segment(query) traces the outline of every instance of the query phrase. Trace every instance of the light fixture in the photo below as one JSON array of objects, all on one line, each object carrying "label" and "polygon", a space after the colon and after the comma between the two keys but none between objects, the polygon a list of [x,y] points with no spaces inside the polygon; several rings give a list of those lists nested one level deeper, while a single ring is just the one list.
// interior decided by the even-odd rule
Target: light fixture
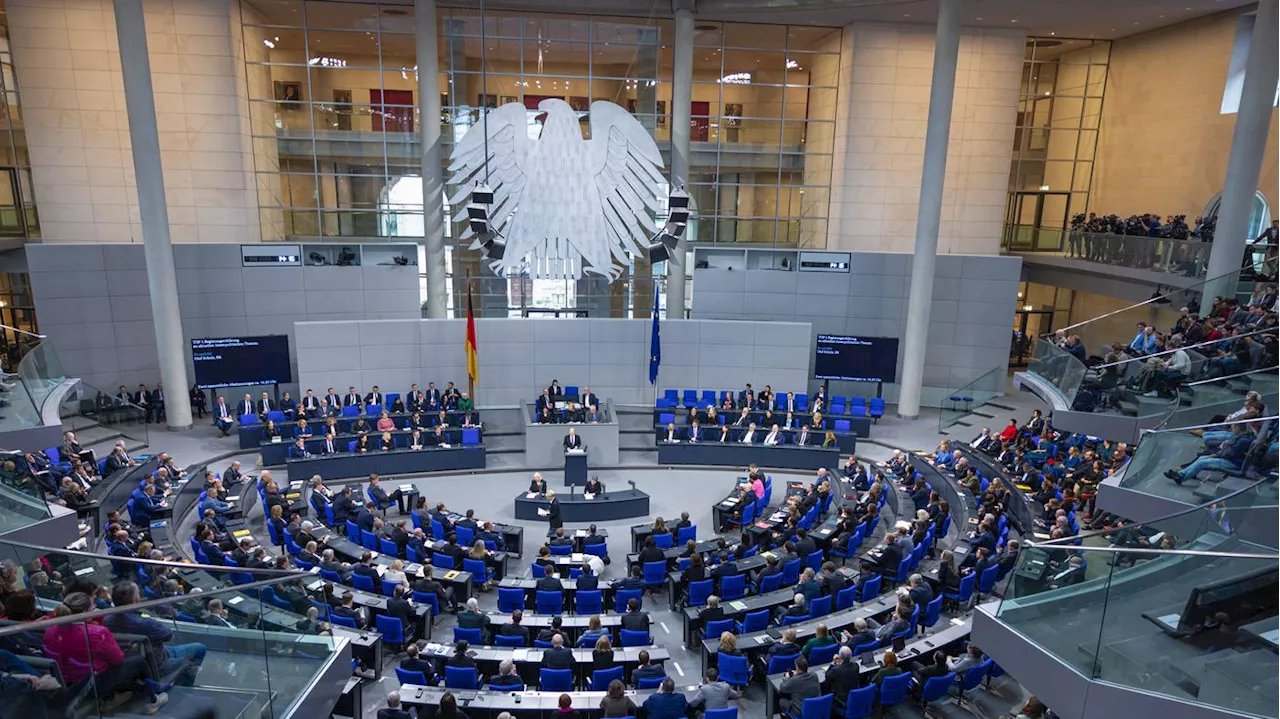
[{"label": "light fixture", "polygon": [[670,192],[668,204],[669,209],[667,222],[663,229],[653,238],[647,248],[647,253],[650,263],[654,264],[668,260],[676,249],[685,230],[690,214],[689,205],[690,197],[683,187],[679,187]]},{"label": "light fixture", "polygon": [[784,67],[788,70],[796,70],[800,69],[800,64],[796,61],[791,59],[787,59]]},{"label": "light fixture", "polygon": [[347,67],[347,61],[340,58],[324,56],[319,56],[308,59],[308,65],[317,67],[338,68],[343,68]]},{"label": "light fixture", "polygon": [[1033,305],[1029,304],[1027,304],[1022,307],[1026,311],[1031,311],[1034,309]]},{"label": "light fixture", "polygon": [[747,85],[751,84],[752,74],[748,72],[737,72],[728,74],[719,79],[720,83],[726,84]]},{"label": "light fixture", "polygon": [[494,198],[493,190],[486,184],[480,182],[472,192],[471,202],[466,208],[471,231],[475,234],[484,256],[492,260],[501,260],[505,252],[505,242],[498,231],[490,226],[489,206],[493,204]]},{"label": "light fixture", "polygon": [[1039,191],[1048,191],[1050,190],[1050,186],[1046,184],[1039,186]]}]

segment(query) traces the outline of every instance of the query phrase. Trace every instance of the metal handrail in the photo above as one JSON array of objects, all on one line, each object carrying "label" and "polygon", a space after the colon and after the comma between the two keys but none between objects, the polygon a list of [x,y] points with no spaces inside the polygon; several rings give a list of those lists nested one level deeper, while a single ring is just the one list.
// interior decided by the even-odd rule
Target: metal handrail
[{"label": "metal handrail", "polygon": [[1254,423],[1280,419],[1276,414],[1271,416],[1254,418],[1247,420],[1233,420],[1213,423],[1155,430],[1157,429],[1148,430],[1143,434],[1152,434],[1156,433],[1185,431],[1215,427],[1227,427],[1242,422]]},{"label": "metal handrail", "polygon": [[1274,333],[1280,328],[1271,327],[1232,337],[1206,341],[1191,345],[1166,350],[1156,353],[1127,358],[1116,362],[1098,365],[1094,369],[1098,369],[1120,365],[1135,361],[1143,360],[1175,353],[1180,350],[1188,350],[1210,345],[1214,345],[1224,341],[1232,341],[1261,334]]},{"label": "metal handrail", "polygon": [[6,329],[11,330],[17,333],[41,339],[47,339],[47,335],[43,335],[0,323],[0,329]]},{"label": "metal handrail", "polygon": [[[1073,551],[1084,552],[1101,552],[1133,554],[1166,555],[1178,555],[1276,560],[1280,558],[1280,552],[1273,554],[1263,554],[1254,552],[1240,553],[1200,550],[1174,549],[1157,549],[1137,547],[1094,546],[1073,547]],[[1044,547],[1049,543],[1026,542],[1027,547]],[[1258,509],[1280,509],[1274,506],[1263,506]]]},{"label": "metal handrail", "polygon": [[1261,372],[1274,372],[1278,369],[1280,369],[1280,365],[1263,368],[1259,368],[1221,377],[1201,380],[1183,385],[1185,387],[1192,387],[1205,384],[1238,378],[1255,374]]}]

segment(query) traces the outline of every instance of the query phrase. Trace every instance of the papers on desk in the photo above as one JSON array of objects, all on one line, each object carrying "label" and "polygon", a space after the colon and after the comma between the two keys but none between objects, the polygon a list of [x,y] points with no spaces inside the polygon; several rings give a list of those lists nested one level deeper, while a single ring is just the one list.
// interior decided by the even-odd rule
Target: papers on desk
[{"label": "papers on desk", "polygon": [[574,448],[572,449],[567,449],[566,454],[578,455],[585,454],[585,449]]},{"label": "papers on desk", "polygon": [[239,529],[232,532],[232,536],[239,538],[251,535],[251,531],[247,529]]},{"label": "papers on desk", "polygon": [[459,576],[460,572],[456,570],[451,570],[446,572],[443,578],[446,580],[451,580],[455,579]]},{"label": "papers on desk", "polygon": [[574,563],[581,563],[584,561],[585,555],[581,553],[574,553],[570,555],[571,559]]},{"label": "papers on desk", "polygon": [[226,603],[230,605],[236,605],[244,600],[244,596],[238,596],[230,598]]},{"label": "papers on desk", "polygon": [[304,483],[300,480],[299,480],[289,482],[289,489],[301,489]]},{"label": "papers on desk", "polygon": [[534,499],[538,496],[538,492],[530,492],[526,493],[526,499]]},{"label": "papers on desk", "polygon": [[747,605],[744,601],[736,600],[729,603],[729,607],[735,610],[740,611],[745,609]]},{"label": "papers on desk", "polygon": [[443,442],[438,445],[438,447],[447,449],[452,447],[451,446],[448,442]]},{"label": "papers on desk", "polygon": [[370,552],[372,560],[373,559],[377,559],[379,555],[379,552],[373,551]]},{"label": "papers on desk", "polygon": [[418,563],[411,563],[404,567],[406,568],[403,570],[408,574],[413,574],[417,575],[422,573],[423,565]]},{"label": "papers on desk", "polygon": [[383,565],[375,565],[375,570],[380,577],[384,576],[387,568]]},{"label": "papers on desk", "polygon": [[721,502],[721,506],[726,507],[732,507],[736,505],[736,501],[732,499],[727,499]]},{"label": "papers on desk", "polygon": [[324,586],[324,582],[321,580],[317,580],[307,584],[306,587],[309,591],[316,591],[320,589]]},{"label": "papers on desk", "polygon": [[587,500],[592,500],[596,497],[594,493],[590,493],[584,492],[583,497]]},{"label": "papers on desk", "polygon": [[549,516],[550,513],[548,509],[542,508],[538,508],[537,512],[539,516]]},{"label": "papers on desk", "polygon": [[518,648],[513,650],[511,657],[513,662],[523,662],[528,660],[529,656],[529,650],[526,648]]},{"label": "papers on desk", "polygon": [[587,530],[579,529],[574,532],[574,536],[578,538],[585,538],[588,534]]},{"label": "papers on desk", "polygon": [[232,496],[229,496],[227,500],[229,503],[233,503],[239,501],[241,497],[240,495],[236,495]]},{"label": "papers on desk", "polygon": [[87,574],[91,574],[95,572],[96,568],[92,566],[88,567],[84,567],[74,571],[74,576],[83,576]]},{"label": "papers on desk", "polygon": [[272,437],[271,438],[271,443],[276,444],[280,443],[283,439],[279,436],[277,435]]},{"label": "papers on desk", "polygon": [[150,523],[150,528],[155,529],[166,527],[168,523],[167,520],[155,520]]},{"label": "papers on desk", "polygon": [[397,487],[404,493],[416,492],[416,490],[414,486],[410,484],[402,484]]},{"label": "papers on desk", "polygon": [[953,625],[963,625],[966,621],[962,618],[957,617],[950,620]]},{"label": "papers on desk", "polygon": [[314,575],[318,575],[321,570],[321,567],[317,566],[313,566],[309,572],[310,573]]}]

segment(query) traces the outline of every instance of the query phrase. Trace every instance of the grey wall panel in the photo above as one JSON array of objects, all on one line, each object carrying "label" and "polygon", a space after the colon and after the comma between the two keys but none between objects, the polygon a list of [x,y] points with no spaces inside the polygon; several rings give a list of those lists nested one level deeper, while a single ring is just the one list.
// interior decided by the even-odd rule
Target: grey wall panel
[{"label": "grey wall panel", "polygon": [[747,290],[746,279],[747,273],[741,268],[733,270],[709,269],[701,270],[698,274],[698,282],[703,283],[703,287],[708,291],[742,292]]},{"label": "grey wall panel", "polygon": [[[851,252],[850,273],[749,272],[749,277],[772,275],[767,281],[780,286],[788,281],[776,277],[787,274],[795,282],[795,293],[769,295],[766,307],[760,307],[761,294],[755,282],[737,290],[736,279],[744,274],[694,268],[693,318],[706,320],[769,319],[790,314],[797,324],[809,326],[811,334],[832,333],[900,338],[904,335],[912,256],[905,253]],[[932,405],[960,386],[997,367],[1005,368],[1022,260],[1016,257],[943,255],[938,257],[926,361],[925,398]],[[809,368],[813,342],[812,336],[794,342],[802,350],[805,367],[793,380],[812,390]],[[890,401],[897,401],[897,385],[884,386],[881,393]],[[773,323],[761,323],[756,345],[768,335]],[[875,386],[843,390],[874,395]],[[731,340],[715,338],[725,344],[736,344]]]},{"label": "grey wall panel", "polygon": [[108,295],[106,275],[103,270],[70,269],[63,271],[57,271],[55,276],[43,278],[43,281],[33,287],[33,291],[37,291],[47,298],[100,298]]},{"label": "grey wall panel", "polygon": [[141,321],[151,322],[152,316],[150,298],[145,295],[114,296],[109,298],[113,318],[116,322]]},{"label": "grey wall panel", "polygon": [[127,269],[112,270],[108,268],[107,279],[107,285],[108,293],[113,296],[124,295],[148,295],[147,273],[145,270]]}]

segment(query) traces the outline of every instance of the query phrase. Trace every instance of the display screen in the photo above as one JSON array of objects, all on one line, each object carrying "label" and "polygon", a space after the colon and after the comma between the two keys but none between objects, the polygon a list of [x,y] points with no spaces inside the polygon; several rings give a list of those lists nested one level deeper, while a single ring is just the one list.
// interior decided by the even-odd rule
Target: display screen
[{"label": "display screen", "polygon": [[288,335],[268,335],[262,336],[220,338],[200,338],[191,340],[195,382],[201,388],[280,384],[292,382]]},{"label": "display screen", "polygon": [[862,337],[835,335],[818,335],[815,344],[814,379],[880,382],[895,382],[899,344],[898,338]]}]

